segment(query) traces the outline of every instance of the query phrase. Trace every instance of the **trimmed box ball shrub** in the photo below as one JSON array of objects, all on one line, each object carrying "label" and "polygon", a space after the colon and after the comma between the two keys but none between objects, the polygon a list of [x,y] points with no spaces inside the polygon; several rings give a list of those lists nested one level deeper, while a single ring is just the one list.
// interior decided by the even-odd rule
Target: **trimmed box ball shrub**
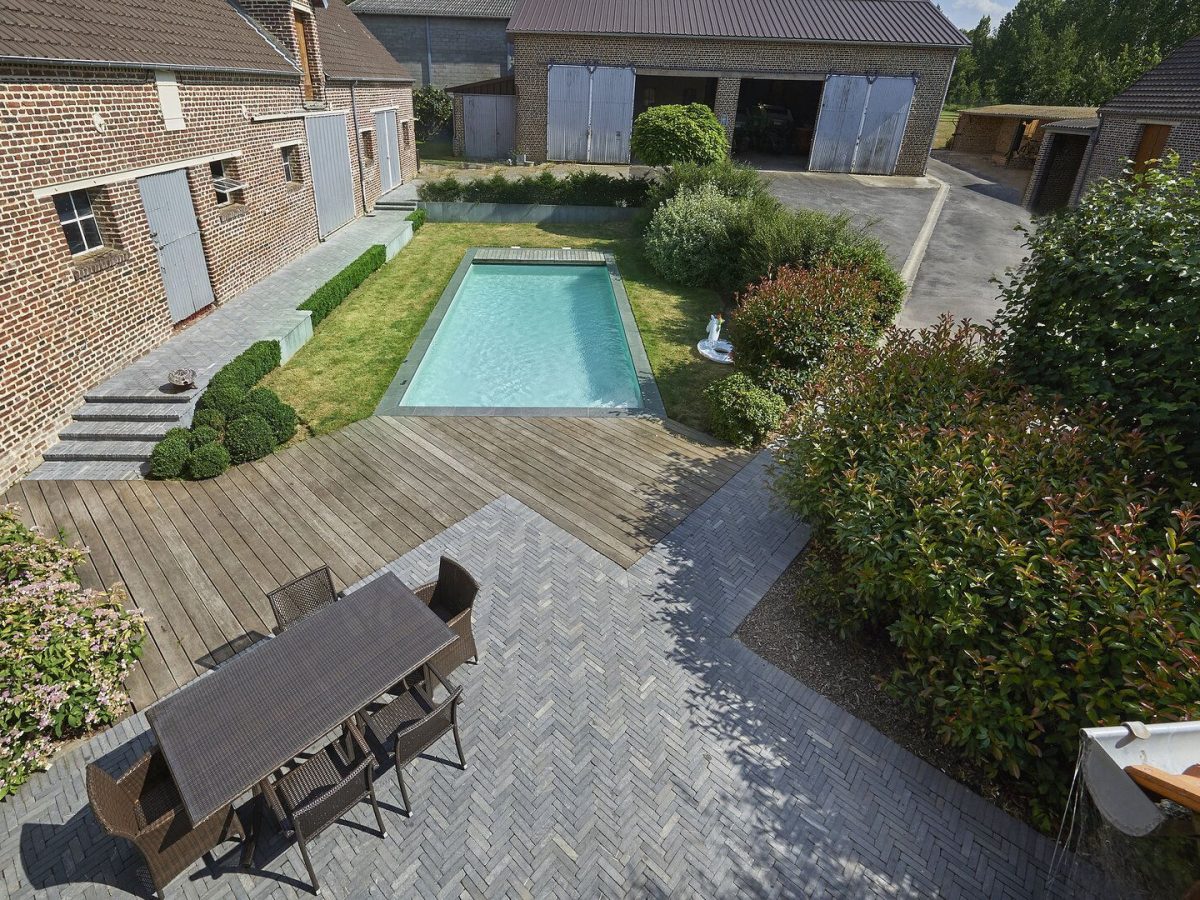
[{"label": "trimmed box ball shrub", "polygon": [[217,477],[228,469],[231,461],[229,452],[220,444],[215,442],[201,443],[193,449],[189,456],[185,465],[185,473],[188,478],[194,480],[202,480]]},{"label": "trimmed box ball shrub", "polygon": [[74,571],[84,554],[23,525],[14,507],[0,507],[0,648],[0,786],[0,801],[12,794],[35,772],[45,768],[55,742],[76,737],[121,718],[127,713],[128,699],[124,686],[125,675],[140,654],[145,632],[144,620],[138,612],[126,608],[125,595],[120,589],[104,592],[80,588]]},{"label": "trimmed box ball shrub", "polygon": [[730,337],[735,346],[737,365],[748,372],[758,374],[775,367],[792,371],[801,379],[821,365],[836,348],[852,348],[872,341],[880,331],[876,321],[878,285],[861,270],[840,268],[823,261],[812,269],[785,267],[774,276],[751,287],[741,296],[729,323]]},{"label": "trimmed box ball shrub", "polygon": [[[337,307],[374,272],[386,263],[386,248],[382,245],[373,245],[344,269],[323,285],[297,308],[311,312],[311,321],[314,328]],[[264,377],[271,369],[269,369],[245,385],[247,390]],[[278,366],[277,360],[272,369]],[[274,341],[277,351],[278,343]]]},{"label": "trimmed box ball shrub", "polygon": [[149,474],[154,479],[167,479],[178,478],[182,472],[187,458],[191,451],[190,434],[186,429],[176,428],[170,430],[153,448],[149,462]]},{"label": "trimmed box ball shrub", "polygon": [[207,427],[211,428],[222,434],[226,424],[226,420],[223,414],[217,408],[208,408],[206,409],[198,409],[193,416],[192,424],[192,428]]},{"label": "trimmed box ball shrub", "polygon": [[726,132],[712,109],[703,104],[694,103],[687,105],[663,105],[649,108],[635,118],[631,138],[631,150],[637,159],[648,166],[664,166],[682,162],[704,164],[715,163],[728,156],[728,141]]},{"label": "trimmed box ball shrub", "polygon": [[233,418],[245,397],[246,389],[239,384],[229,381],[219,382],[214,378],[198,401],[196,416],[214,410],[224,421]]},{"label": "trimmed box ball shrub", "polygon": [[715,436],[730,443],[747,448],[759,445],[773,432],[778,429],[787,410],[787,404],[782,398],[759,387],[747,375],[736,373],[712,384],[704,391],[709,407],[711,430]]},{"label": "trimmed box ball shrub", "polygon": [[1071,401],[1103,401],[1122,422],[1155,438],[1156,465],[1190,482],[1200,465],[1200,355],[1197,351],[1200,317],[1200,169],[1182,170],[1174,153],[1168,160],[1133,179],[1105,181],[1090,190],[1077,208],[1040,221],[1036,230],[1025,232],[1030,257],[1004,292],[1005,306],[1001,320],[1009,335],[1006,357],[1019,376],[1049,394],[1059,393]]},{"label": "trimmed box ball shrub", "polygon": [[1200,690],[1200,549],[1196,546],[1200,510],[1171,496],[1142,472],[1147,442],[1096,407],[1071,412],[1032,395],[1000,368],[1001,333],[954,323],[947,317],[938,327],[920,333],[896,332],[872,352],[841,357],[810,381],[779,458],[777,490],[795,511],[819,529],[821,542],[839,558],[835,600],[843,629],[884,628],[903,656],[890,686],[928,716],[938,735],[996,780],[1027,796],[1041,826],[1061,813],[1078,751],[1078,728],[1130,721],[1193,719]]},{"label": "trimmed box ball shrub", "polygon": [[273,390],[259,386],[248,393],[239,410],[239,416],[252,415],[259,415],[271,425],[277,444],[282,444],[291,438],[294,434],[298,419],[296,412],[293,407],[284,403]]},{"label": "trimmed box ball shrub", "polygon": [[189,444],[192,450],[204,444],[220,441],[221,437],[220,433],[208,426],[201,425],[193,427],[189,434]]},{"label": "trimmed box ball shrub", "polygon": [[232,463],[238,464],[259,459],[273,452],[277,445],[275,434],[266,419],[257,414],[243,415],[231,422],[227,428],[224,441]]},{"label": "trimmed box ball shrub", "polygon": [[718,279],[721,268],[729,263],[729,227],[736,214],[736,202],[720,193],[712,184],[705,183],[695,189],[682,192],[661,206],[655,213],[645,233],[643,248],[648,262],[659,275],[677,284],[698,286],[714,284]]}]

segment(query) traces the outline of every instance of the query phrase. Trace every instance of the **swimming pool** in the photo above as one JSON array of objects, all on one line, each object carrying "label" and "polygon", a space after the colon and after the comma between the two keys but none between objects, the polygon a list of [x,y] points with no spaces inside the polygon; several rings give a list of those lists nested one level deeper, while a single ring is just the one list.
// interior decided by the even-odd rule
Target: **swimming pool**
[{"label": "swimming pool", "polygon": [[398,412],[426,410],[492,410],[629,411],[645,406],[641,383],[630,346],[631,339],[644,360],[644,353],[630,314],[622,316],[614,274],[600,254],[579,254],[588,264],[540,260],[538,254],[526,250],[521,261],[506,260],[502,252],[494,251],[486,261],[469,256],[444,297],[409,359],[389,391]]}]

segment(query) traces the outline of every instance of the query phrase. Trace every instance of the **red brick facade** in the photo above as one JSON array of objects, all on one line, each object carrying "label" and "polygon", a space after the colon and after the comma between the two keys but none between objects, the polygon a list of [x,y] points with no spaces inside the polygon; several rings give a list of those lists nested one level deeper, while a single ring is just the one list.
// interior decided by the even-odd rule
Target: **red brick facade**
[{"label": "red brick facade", "polygon": [[1186,168],[1200,164],[1200,119],[1182,120],[1135,116],[1105,112],[1085,173],[1078,186],[1074,199],[1075,203],[1097,179],[1120,177],[1135,154],[1147,124],[1171,124],[1172,128],[1166,146],[1180,155],[1182,165]]},{"label": "red brick facade", "polygon": [[[305,141],[304,109],[299,77],[177,72],[185,128],[166,130],[152,70],[4,65],[0,67],[0,159],[0,351],[0,487],[9,483],[37,462],[87,390],[169,337],[173,331],[160,270],[135,180],[146,168],[186,168],[212,287],[218,305],[318,243],[317,222]],[[358,128],[374,129],[374,108],[397,108],[400,121],[401,168],[406,181],[416,174],[411,85],[396,82],[356,84]],[[105,248],[73,257],[55,209],[54,188],[82,181],[102,182],[88,186]],[[346,117],[357,213],[372,208],[379,193],[379,165],[374,156],[360,161],[353,114]],[[215,157],[230,158],[237,180],[246,185],[241,202],[218,206],[208,162]],[[349,83],[328,82],[323,91],[326,109],[351,111]],[[280,144],[297,145],[299,181],[285,181]]]}]

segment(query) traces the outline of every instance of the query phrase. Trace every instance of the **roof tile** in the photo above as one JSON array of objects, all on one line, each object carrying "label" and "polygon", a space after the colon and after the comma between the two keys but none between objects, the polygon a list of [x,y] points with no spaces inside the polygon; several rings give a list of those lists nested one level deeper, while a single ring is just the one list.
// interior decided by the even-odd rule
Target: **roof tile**
[{"label": "roof tile", "polygon": [[1196,36],[1179,47],[1158,66],[1150,71],[1125,91],[1102,107],[1104,113],[1159,116],[1169,118],[1200,119],[1200,36]]},{"label": "roof tile", "polygon": [[326,8],[314,3],[314,13],[325,76],[335,80],[383,80],[412,82],[411,76],[366,28],[341,0],[329,0]]}]

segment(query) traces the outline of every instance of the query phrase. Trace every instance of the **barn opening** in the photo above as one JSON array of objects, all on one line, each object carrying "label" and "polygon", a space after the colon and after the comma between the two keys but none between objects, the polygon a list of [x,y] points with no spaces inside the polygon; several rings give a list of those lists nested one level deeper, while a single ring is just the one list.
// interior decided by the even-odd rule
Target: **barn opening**
[{"label": "barn opening", "polygon": [[685,105],[695,103],[700,103],[713,108],[715,104],[717,88],[717,78],[710,77],[649,73],[639,70],[636,75],[634,117],[652,107],[664,105]]},{"label": "barn opening", "polygon": [[734,139],[735,150],[740,156],[753,160],[784,162],[799,168],[807,168],[811,152],[824,89],[824,78],[748,78],[741,78]]}]

